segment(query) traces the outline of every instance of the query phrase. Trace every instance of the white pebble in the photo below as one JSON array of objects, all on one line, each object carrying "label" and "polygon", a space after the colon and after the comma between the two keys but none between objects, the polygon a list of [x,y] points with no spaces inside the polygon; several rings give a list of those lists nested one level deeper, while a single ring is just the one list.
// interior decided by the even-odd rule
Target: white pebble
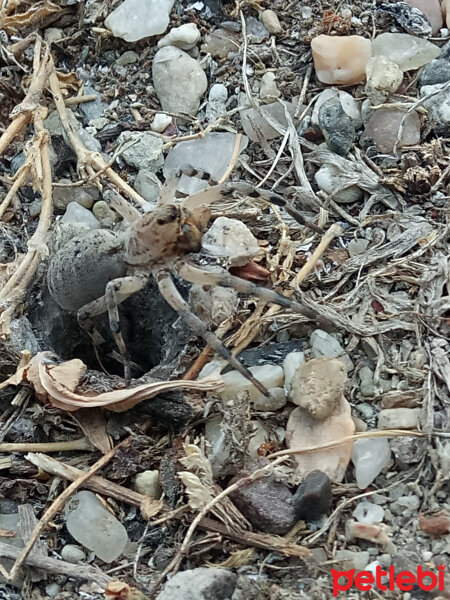
[{"label": "white pebble", "polygon": [[152,131],[161,133],[165,131],[165,130],[172,122],[172,117],[163,113],[156,113],[150,126],[150,128]]},{"label": "white pebble", "polygon": [[158,42],[158,49],[167,46],[174,46],[186,50],[192,49],[196,44],[200,38],[200,32],[195,23],[188,23],[172,29]]},{"label": "white pebble", "polygon": [[151,496],[157,499],[161,496],[161,490],[159,482],[159,470],[148,470],[140,473],[136,475],[134,483],[134,489],[141,494]]},{"label": "white pebble", "polygon": [[[223,379],[225,383],[225,388],[219,392],[222,399],[226,401],[235,399],[237,394],[243,392],[248,392],[250,402],[254,402],[262,397],[264,397],[258,389],[247,379],[243,375],[237,371],[232,371],[223,375]],[[263,365],[250,367],[249,370],[259,382],[269,389],[283,386],[284,378],[283,370],[280,366],[274,365],[267,364]]]},{"label": "white pebble", "polygon": [[259,246],[257,240],[250,230],[245,224],[238,220],[225,217],[219,217],[214,222],[207,232],[203,235],[202,246],[205,251],[214,256],[226,259],[228,266],[243,266],[253,259],[259,252]]},{"label": "white pebble", "polygon": [[287,394],[289,393],[291,386],[293,376],[296,371],[299,367],[305,363],[305,357],[303,352],[292,352],[287,354],[283,362],[283,367],[285,380],[284,387]]}]

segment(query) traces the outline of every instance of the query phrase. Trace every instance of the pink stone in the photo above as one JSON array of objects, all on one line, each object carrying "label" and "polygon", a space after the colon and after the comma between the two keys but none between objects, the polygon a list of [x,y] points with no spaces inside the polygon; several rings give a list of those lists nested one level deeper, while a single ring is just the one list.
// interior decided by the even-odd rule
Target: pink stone
[{"label": "pink stone", "polygon": [[322,82],[328,84],[354,84],[364,81],[366,77],[365,71],[367,62],[371,56],[371,41],[361,36],[331,36],[322,34],[311,40],[311,47],[317,78]]},{"label": "pink stone", "polygon": [[439,0],[405,0],[411,6],[417,8],[427,17],[431,24],[432,28],[432,34],[435,35],[439,32],[443,25],[443,21],[441,8]]},{"label": "pink stone", "polygon": [[447,28],[450,28],[450,0],[442,0],[441,5],[442,13],[444,20],[445,18]]},{"label": "pink stone", "polygon": [[[370,138],[374,139],[377,151],[386,154],[392,153],[396,142],[401,122],[407,109],[393,108],[382,108],[372,112],[367,123],[364,131],[360,139],[360,143],[363,143],[366,138]],[[403,132],[398,147],[409,146],[414,145],[420,142],[420,131],[421,123],[419,115],[416,111],[412,111],[405,119],[403,126]]]}]

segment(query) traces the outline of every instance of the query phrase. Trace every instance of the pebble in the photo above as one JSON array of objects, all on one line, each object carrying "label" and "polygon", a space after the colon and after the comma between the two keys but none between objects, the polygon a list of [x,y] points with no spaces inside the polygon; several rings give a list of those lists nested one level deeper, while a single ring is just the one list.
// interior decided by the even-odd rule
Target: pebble
[{"label": "pebble", "polygon": [[89,210],[92,208],[95,200],[99,195],[98,190],[93,188],[87,188],[83,186],[73,186],[71,179],[60,179],[59,183],[70,184],[66,187],[55,187],[53,191],[53,200],[55,208],[59,210],[65,211],[70,202],[75,202]]},{"label": "pebble", "polygon": [[150,126],[150,128],[152,131],[161,133],[165,131],[165,130],[172,122],[172,117],[163,113],[156,113]]},{"label": "pebble", "polygon": [[381,410],[378,416],[378,429],[415,429],[418,425],[421,412],[421,408],[396,408],[392,409],[387,409]]},{"label": "pebble", "polygon": [[324,419],[328,417],[334,412],[342,397],[347,379],[345,366],[339,359],[322,357],[310,360],[298,368],[294,374],[291,384],[290,398],[293,403],[303,408],[312,417],[316,419]]},{"label": "pebble", "polygon": [[67,529],[74,539],[85,547],[94,552],[103,562],[110,563],[119,557],[128,541],[128,536],[124,527],[116,517],[102,505],[94,493],[87,491],[81,491],[71,498],[65,508]]},{"label": "pebble", "polygon": [[82,548],[76,545],[72,544],[66,544],[61,551],[61,558],[65,561],[76,564],[86,561],[86,555]]},{"label": "pebble", "polygon": [[161,189],[161,183],[155,173],[150,169],[145,168],[139,170],[134,183],[134,186],[137,192],[149,203],[156,203],[159,197]]},{"label": "pebble", "polygon": [[437,134],[446,136],[450,130],[450,89],[448,86],[445,90],[444,87],[448,82],[445,84],[438,84],[431,86],[423,86],[420,90],[421,97],[437,91],[438,93],[428,99],[423,101],[423,106],[428,112],[428,123]]},{"label": "pebble", "polygon": [[129,65],[129,64],[133,64],[139,61],[139,55],[135,52],[130,50],[123,53],[120,57],[116,59],[115,64],[123,67]]},{"label": "pebble", "polygon": [[208,419],[205,425],[205,439],[207,443],[207,455],[214,477],[219,478],[234,476],[237,471],[237,467],[231,457],[235,455],[236,443],[242,443],[242,434],[238,431],[231,432],[229,425],[223,421],[221,416]]},{"label": "pebble", "polygon": [[372,48],[373,56],[383,55],[396,63],[402,71],[415,70],[428,63],[433,59],[438,57],[440,53],[440,48],[428,41],[409,34],[395,33],[382,33],[375,38],[372,43]]},{"label": "pebble", "polygon": [[30,217],[33,218],[37,217],[40,213],[42,208],[42,200],[38,198],[38,199],[33,200],[32,202],[28,204],[28,212]]},{"label": "pebble", "polygon": [[265,28],[270,34],[277,35],[283,33],[283,29],[281,25],[277,15],[274,11],[270,9],[266,9],[261,13],[260,18]]},{"label": "pebble", "polygon": [[[68,122],[72,125],[86,147],[89,150],[96,152],[101,152],[102,148],[100,142],[83,128],[71,110],[67,110],[67,114]],[[62,125],[57,111],[55,110],[44,120],[44,126],[50,134],[52,136],[62,136],[67,147],[70,148],[70,144],[65,131]],[[92,103],[83,103],[86,105]],[[96,104],[95,100],[92,104]],[[82,103],[80,110],[83,105]]]},{"label": "pebble", "polygon": [[322,34],[311,40],[311,48],[317,77],[322,83],[331,84],[352,84],[361,82],[365,80],[365,71],[366,65],[372,53],[370,40],[357,35],[349,36],[331,36]]},{"label": "pebble", "polygon": [[301,483],[294,495],[294,510],[297,518],[302,519],[309,523],[316,521],[324,514],[328,512],[332,503],[332,495],[331,482],[328,476],[319,470],[315,470],[308,474]]},{"label": "pebble", "polygon": [[[287,484],[273,473],[269,473],[264,476],[244,484],[229,495],[231,500],[254,527],[265,533],[284,535],[292,528],[296,521],[293,505],[294,498]],[[230,485],[238,481],[243,477],[269,463],[265,459],[260,459],[251,463],[237,476],[230,481]]]},{"label": "pebble", "polygon": [[190,289],[189,294],[189,305],[194,308],[195,314],[201,318],[203,322],[209,325],[217,326],[225,320],[235,314],[239,300],[238,293],[232,288],[224,288],[220,286],[216,286],[212,287],[193,284]]},{"label": "pebble", "polygon": [[[393,108],[382,108],[372,112],[369,118],[364,131],[360,138],[360,144],[363,145],[365,141],[373,140],[377,151],[384,154],[388,154],[392,153],[398,136],[400,125],[407,109]],[[401,138],[398,144],[398,148],[418,144],[420,141],[421,120],[417,111],[412,111],[405,119]]]},{"label": "pebble", "polygon": [[104,118],[105,114],[105,110],[109,108],[108,104],[102,101],[101,95],[96,89],[91,86],[84,86],[84,95],[95,95],[96,99],[92,101],[88,102],[84,102],[79,105],[79,110],[85,117],[88,122],[95,119]]},{"label": "pebble", "polygon": [[117,214],[110,207],[106,201],[98,201],[93,205],[92,211],[94,215],[100,222],[104,226],[110,226],[114,224],[117,220]]},{"label": "pebble", "polygon": [[353,568],[358,571],[365,570],[370,561],[370,555],[368,551],[353,551],[346,549],[341,549],[335,551],[335,558],[340,564],[339,566],[344,570],[349,570]]},{"label": "pebble", "polygon": [[286,394],[289,394],[291,387],[293,378],[295,373],[299,367],[305,363],[305,356],[303,352],[289,352],[284,359],[283,363],[284,379],[284,386]]},{"label": "pebble", "polygon": [[439,57],[426,64],[422,70],[419,77],[419,82],[420,86],[433,85],[441,83],[445,83],[450,80],[450,42],[447,42],[441,49],[441,53]]},{"label": "pebble", "polygon": [[207,88],[207,78],[199,62],[180,49],[173,46],[166,46],[157,51],[153,59],[152,75],[154,88],[163,110],[167,112],[183,113],[189,115],[196,115],[200,104],[200,100]]},{"label": "pebble", "polygon": [[345,352],[338,340],[333,336],[322,330],[317,329],[310,335],[310,343],[313,355],[317,358],[321,357],[338,358],[344,363],[347,369],[347,373],[354,369],[353,363],[350,358]]},{"label": "pebble", "polygon": [[352,514],[358,522],[369,524],[379,523],[383,521],[384,515],[384,509],[380,506],[364,500],[357,505]]},{"label": "pebble", "polygon": [[418,9],[423,13],[430,23],[432,28],[432,35],[434,36],[438,34],[443,25],[443,21],[442,12],[439,0],[405,0],[409,5]]},{"label": "pebble", "polygon": [[357,185],[353,185],[346,187],[346,182],[342,175],[342,171],[335,165],[330,163],[324,163],[314,175],[315,180],[320,189],[330,196],[338,203],[354,203],[359,201],[363,195],[363,191]]},{"label": "pebble", "polygon": [[44,38],[46,42],[51,45],[52,43],[56,42],[64,37],[63,30],[58,28],[51,27],[47,28],[46,27],[44,34]]},{"label": "pebble", "polygon": [[375,395],[376,391],[374,380],[374,375],[372,370],[366,366],[362,366],[359,372],[360,384],[360,391],[362,396],[367,397],[372,397]]},{"label": "pebble", "polygon": [[351,258],[357,256],[364,254],[369,246],[370,242],[367,240],[362,238],[358,238],[350,241],[347,248]]},{"label": "pebble", "polygon": [[253,405],[253,410],[260,412],[273,412],[279,410],[285,406],[287,402],[286,394],[284,388],[280,387],[276,387],[268,390],[272,397],[270,398],[261,395],[254,400]]},{"label": "pebble", "polygon": [[200,567],[194,569],[186,570],[178,573],[169,579],[160,593],[157,595],[156,600],[225,600],[231,598],[236,585],[237,575],[223,568],[209,567]]},{"label": "pebble", "polygon": [[161,495],[161,489],[159,481],[159,470],[146,470],[136,475],[134,482],[134,489],[141,494],[151,496],[154,498],[159,499]]},{"label": "pebble", "polygon": [[389,443],[387,438],[368,438],[356,440],[354,443],[351,458],[355,468],[355,475],[357,484],[360,489],[365,489],[374,481],[379,474],[389,463],[391,454]]},{"label": "pebble", "polygon": [[450,0],[442,0],[441,3],[443,14],[447,28],[449,28],[450,30]]},{"label": "pebble", "polygon": [[59,593],[61,591],[61,587],[58,583],[54,582],[53,582],[48,584],[45,587],[45,593],[50,597],[54,597],[59,594]]},{"label": "pebble", "polygon": [[119,37],[128,42],[134,42],[150,36],[159,35],[165,32],[169,23],[169,16],[175,0],[124,0],[115,10],[111,12],[105,20],[105,26],[109,28],[115,37]]},{"label": "pebble", "polygon": [[278,97],[280,97],[281,93],[278,89],[275,82],[276,76],[273,72],[267,72],[261,77],[260,92],[260,97],[262,102],[268,104],[275,102]]},{"label": "pebble", "polygon": [[[251,141],[258,141],[261,134],[265,140],[270,140],[284,135],[276,129],[272,127],[263,115],[261,115],[261,111],[254,108],[247,108],[240,111],[241,122],[245,133]],[[264,112],[268,113],[269,117],[279,123],[283,128],[287,127],[287,121],[285,116],[284,107],[277,102],[266,105],[263,108]],[[296,104],[291,102],[284,102],[292,118],[295,114]]]},{"label": "pebble", "polygon": [[149,169],[155,171],[159,169],[163,164],[164,160],[162,151],[163,141],[153,133],[145,131],[141,132],[123,131],[118,138],[118,143],[122,148],[121,156],[126,163],[138,169]]},{"label": "pebble", "polygon": [[[351,407],[345,398],[341,397],[340,401],[334,412],[327,419],[319,420],[312,417],[303,409],[299,407],[293,410],[289,418],[286,429],[286,441],[288,448],[302,449],[330,442],[354,434],[355,426],[351,416]],[[325,473],[335,483],[341,482],[344,477],[351,455],[353,443],[349,442],[329,449],[302,454],[295,454],[294,458],[297,464],[295,471],[296,475],[302,478],[311,472],[317,469]]]},{"label": "pebble", "polygon": [[412,7],[408,2],[402,1],[389,4],[383,3],[378,9],[379,12],[386,13],[393,17],[402,30],[415,36],[427,37],[431,36],[432,30],[431,24],[422,12],[416,8]]},{"label": "pebble", "polygon": [[86,225],[91,229],[96,229],[100,227],[100,224],[96,217],[88,210],[79,204],[79,203],[71,201],[67,206],[65,214],[62,216],[61,221],[63,223],[82,223]]},{"label": "pebble", "polygon": [[195,23],[187,23],[172,29],[158,42],[158,49],[167,46],[174,46],[186,50],[192,49],[196,45],[200,38],[200,31]]},{"label": "pebble", "polygon": [[[232,158],[236,141],[235,133],[225,132],[210,132],[202,138],[181,142],[170,150],[166,158],[163,171],[166,179],[178,171],[180,165],[188,165],[196,169],[210,173],[213,179],[217,181],[224,175]],[[195,177],[190,177],[183,175],[179,181],[177,189],[182,193],[190,195],[209,187],[207,182]],[[240,147],[240,152],[244,151],[248,144],[248,138],[243,136]]]},{"label": "pebble", "polygon": [[226,260],[226,266],[241,266],[246,264],[254,258],[259,252],[259,245],[257,239],[250,230],[243,222],[236,219],[231,219],[227,217],[218,217],[213,223],[203,236],[202,243],[202,247],[205,252],[213,256]]},{"label": "pebble", "polygon": [[427,451],[428,445],[426,439],[419,439],[415,437],[405,437],[394,438],[390,441],[391,449],[395,457],[397,465],[402,469],[407,469],[411,465],[419,463],[422,459]]},{"label": "pebble", "polygon": [[369,59],[366,66],[366,79],[365,92],[373,105],[382,104],[393,94],[397,91],[403,80],[403,71],[398,67],[397,63],[383,55],[378,55]]},{"label": "pebble", "polygon": [[355,128],[358,129],[362,124],[361,110],[358,103],[351,94],[336,88],[327,88],[320,93],[316,99],[311,117],[312,124],[319,125],[319,112],[324,103],[332,99],[337,99],[346,115],[348,117],[352,120]]},{"label": "pebble", "polygon": [[228,98],[228,90],[224,84],[213,84],[210,89],[208,97],[208,103],[206,107],[206,116],[209,121],[214,120],[224,115],[227,109],[226,105]]},{"label": "pebble", "polygon": [[420,499],[415,495],[411,495],[407,496],[403,496],[399,498],[395,501],[390,503],[390,509],[393,514],[405,516],[410,516],[413,512],[417,511],[420,505]]},{"label": "pebble", "polygon": [[321,105],[318,115],[318,123],[327,144],[330,150],[341,156],[345,156],[353,146],[356,132],[355,126],[353,121],[344,110],[338,98],[334,97],[329,99]]},{"label": "pebble", "polygon": [[[225,401],[235,399],[237,394],[241,392],[248,392],[249,396],[249,401],[253,402],[262,396],[261,392],[254,387],[252,383],[245,378],[240,372],[232,370],[226,373],[222,376],[225,385],[224,389],[219,392],[220,397]],[[248,368],[255,378],[268,389],[282,387],[284,382],[284,376],[282,367],[275,365],[263,365]]]},{"label": "pebble", "polygon": [[240,43],[238,35],[220,28],[219,28],[205,36],[205,41],[201,48],[203,53],[210,53],[215,58],[226,58],[231,53],[236,53],[239,51]]},{"label": "pebble", "polygon": [[269,32],[265,27],[263,23],[253,16],[245,17],[246,27],[246,32],[249,43],[261,43],[269,38]]}]

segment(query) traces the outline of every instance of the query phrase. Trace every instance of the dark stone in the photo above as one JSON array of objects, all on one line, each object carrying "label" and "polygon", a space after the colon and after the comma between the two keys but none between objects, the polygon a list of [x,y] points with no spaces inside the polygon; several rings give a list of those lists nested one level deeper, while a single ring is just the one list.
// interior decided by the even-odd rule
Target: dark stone
[{"label": "dark stone", "polygon": [[352,147],[356,133],[355,126],[352,120],[345,112],[338,98],[334,97],[328,100],[320,107],[318,118],[320,128],[327,144],[330,150],[342,156],[346,155]]},{"label": "dark stone", "polygon": [[[296,522],[293,505],[293,496],[287,484],[272,473],[244,484],[229,495],[232,501],[253,526],[263,532],[282,535],[288,532]],[[267,464],[267,460],[262,459],[250,463],[244,472],[232,479],[231,483],[235,483],[244,476],[249,474]]]},{"label": "dark stone", "polygon": [[[239,359],[242,364],[247,367],[257,366],[265,364],[274,364],[282,366],[285,357],[292,352],[300,352],[304,349],[301,340],[300,340],[269,344],[260,348],[253,348],[245,350],[239,355]],[[233,369],[234,368],[230,366],[224,369],[224,373]]]},{"label": "dark stone", "polygon": [[432,32],[432,28],[430,22],[424,14],[418,9],[410,5],[406,2],[395,2],[391,4],[382,4],[377,8],[376,12],[389,14],[396,22],[400,26],[408,33],[412,35],[425,36],[430,36]]},{"label": "dark stone", "polygon": [[298,488],[294,496],[294,509],[297,518],[309,522],[317,520],[320,516],[328,512],[330,508],[332,499],[331,481],[327,475],[319,470],[315,470],[307,475]]},{"label": "dark stone", "polygon": [[237,576],[233,573],[225,569],[200,567],[195,569],[180,572],[171,578],[157,597],[157,600],[225,600],[231,598],[236,585]]}]

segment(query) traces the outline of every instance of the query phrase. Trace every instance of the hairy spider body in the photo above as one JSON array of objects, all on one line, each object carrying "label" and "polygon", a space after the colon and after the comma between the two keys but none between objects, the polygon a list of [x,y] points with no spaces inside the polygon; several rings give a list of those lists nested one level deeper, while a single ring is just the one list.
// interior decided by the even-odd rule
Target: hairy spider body
[{"label": "hairy spider body", "polygon": [[[202,234],[210,215],[207,205],[236,191],[255,197],[259,197],[286,207],[295,217],[296,211],[280,196],[265,192],[243,183],[218,185],[188,197],[178,205],[172,202],[177,182],[170,179],[162,190],[158,206],[152,211],[141,216],[129,226],[124,234],[117,235],[107,231],[95,230],[66,244],[51,260],[48,273],[49,290],[56,301],[64,308],[76,310],[80,326],[89,333],[95,344],[100,340],[91,318],[107,312],[112,333],[123,360],[126,380],[131,376],[128,353],[120,329],[118,305],[147,284],[152,275],[155,279],[162,294],[171,307],[183,316],[189,326],[198,334],[223,358],[248,379],[265,395],[270,395],[264,386],[240,363],[208,328],[191,310],[175,286],[171,275],[172,271],[187,281],[202,285],[232,287],[239,292],[257,296],[267,301],[291,308],[311,318],[317,318],[314,313],[298,303],[269,289],[232,275],[225,269],[210,271],[198,267],[188,262],[185,255],[200,251]],[[92,245],[99,251],[98,262],[103,265],[105,257],[111,262],[111,273],[106,264],[94,286],[96,293],[84,288],[81,295],[85,302],[77,302],[75,287],[78,272],[81,279],[86,275],[86,255],[91,261],[95,255]],[[192,169],[183,169],[183,173],[194,175],[200,174]],[[104,295],[98,294],[98,290],[104,284]],[[201,173],[201,178],[210,180],[209,175]],[[106,240],[102,247],[102,237]]]}]

